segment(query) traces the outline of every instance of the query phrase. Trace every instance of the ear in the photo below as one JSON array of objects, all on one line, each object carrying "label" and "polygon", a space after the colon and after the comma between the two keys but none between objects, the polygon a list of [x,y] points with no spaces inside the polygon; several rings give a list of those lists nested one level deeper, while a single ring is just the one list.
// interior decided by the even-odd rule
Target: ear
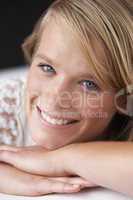
[{"label": "ear", "polygon": [[127,95],[123,95],[117,96],[115,103],[116,107],[118,113],[127,115],[128,116],[133,116],[133,94],[125,94]]}]

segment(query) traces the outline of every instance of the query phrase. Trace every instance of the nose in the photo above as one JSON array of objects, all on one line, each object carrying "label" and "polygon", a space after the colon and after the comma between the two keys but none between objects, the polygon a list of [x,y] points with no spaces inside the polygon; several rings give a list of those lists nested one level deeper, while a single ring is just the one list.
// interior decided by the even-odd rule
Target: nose
[{"label": "nose", "polygon": [[46,106],[48,107],[44,109],[51,110],[57,110],[62,109],[60,110],[66,109],[64,110],[71,108],[72,94],[72,89],[70,83],[63,78],[60,78],[58,81],[51,83],[45,88],[43,90],[42,99],[44,103],[45,107]]}]

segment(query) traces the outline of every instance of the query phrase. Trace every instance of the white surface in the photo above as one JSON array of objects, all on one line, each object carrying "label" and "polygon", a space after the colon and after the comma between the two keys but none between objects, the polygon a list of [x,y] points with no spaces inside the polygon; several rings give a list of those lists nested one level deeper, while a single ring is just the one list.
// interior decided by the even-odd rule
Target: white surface
[{"label": "white surface", "polygon": [[[28,197],[16,196],[0,194],[0,200],[67,200],[69,197],[69,200],[85,200],[83,199],[92,200],[132,200],[133,198],[131,198],[113,191],[101,188],[91,188],[85,191],[80,192],[76,194],[62,195],[61,194],[55,195],[56,194],[42,196],[40,197]],[[28,68],[19,68],[21,69],[14,68],[16,69],[0,71],[0,79],[7,78],[13,78],[24,77],[28,74],[27,73]]]},{"label": "white surface", "polygon": [[38,197],[30,197],[16,196],[0,194],[0,200],[68,200],[66,199],[73,200],[85,200],[83,199],[90,200],[132,200],[132,198],[127,197],[123,195],[121,195],[115,192],[112,192],[112,191],[100,188],[96,189],[90,189],[86,191],[81,192],[76,194],[69,194],[65,195],[61,194],[56,195],[56,194],[47,195]]},{"label": "white surface", "polygon": [[28,67],[14,67],[16,68],[12,68],[10,71],[10,69],[4,70],[0,70],[0,78],[4,79],[13,78],[25,77],[27,75]]}]

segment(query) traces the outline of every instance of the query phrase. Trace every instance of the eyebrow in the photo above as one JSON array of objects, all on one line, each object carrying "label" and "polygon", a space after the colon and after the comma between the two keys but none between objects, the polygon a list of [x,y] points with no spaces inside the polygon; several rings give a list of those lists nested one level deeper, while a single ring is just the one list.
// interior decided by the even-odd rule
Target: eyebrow
[{"label": "eyebrow", "polygon": [[45,55],[40,53],[38,53],[34,56],[40,58],[44,60],[53,66],[55,65],[55,63],[52,59]]},{"label": "eyebrow", "polygon": [[[40,58],[44,60],[50,64],[50,65],[54,66],[56,66],[54,65],[59,66],[59,64],[55,64],[57,63],[50,58],[44,54],[38,53],[35,55],[35,57]],[[85,73],[81,75],[84,77],[86,77],[87,80],[87,77],[93,79],[97,80],[94,78],[96,77],[89,73]]]}]

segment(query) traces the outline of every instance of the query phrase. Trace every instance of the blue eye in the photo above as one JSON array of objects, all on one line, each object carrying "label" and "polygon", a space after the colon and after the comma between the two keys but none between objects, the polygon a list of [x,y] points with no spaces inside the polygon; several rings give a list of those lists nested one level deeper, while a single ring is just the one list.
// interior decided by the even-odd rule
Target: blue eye
[{"label": "blue eye", "polygon": [[82,86],[83,84],[83,88],[84,86],[86,90],[99,90],[101,89],[97,86],[98,85],[93,82],[94,81],[88,80],[84,80],[82,81],[81,82]]},{"label": "blue eye", "polygon": [[47,64],[39,64],[38,67],[40,67],[43,72],[50,73],[48,72],[53,73],[54,72],[55,74],[55,71],[53,67]]}]

